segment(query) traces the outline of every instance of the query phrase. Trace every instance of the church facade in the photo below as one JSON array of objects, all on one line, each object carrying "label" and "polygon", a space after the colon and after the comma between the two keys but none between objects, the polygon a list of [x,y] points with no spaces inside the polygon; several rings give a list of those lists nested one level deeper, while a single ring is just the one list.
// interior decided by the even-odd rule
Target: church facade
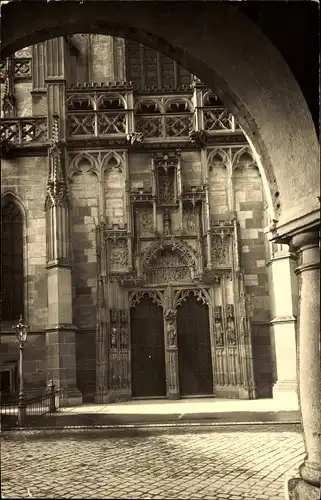
[{"label": "church facade", "polygon": [[18,350],[12,330],[21,313],[29,328],[24,365],[26,389],[37,392],[52,378],[58,387],[67,386],[71,403],[92,402],[100,403],[137,398],[207,397],[252,399],[290,394],[296,398],[296,282],[294,272],[297,256],[288,245],[271,244],[268,239],[269,216],[265,185],[249,142],[233,116],[213,92],[176,62],[141,44],[114,37],[81,34],[46,41],[21,51],[1,65],[2,106],[1,135],[2,173],[2,332],[0,350],[2,393],[16,392]]}]

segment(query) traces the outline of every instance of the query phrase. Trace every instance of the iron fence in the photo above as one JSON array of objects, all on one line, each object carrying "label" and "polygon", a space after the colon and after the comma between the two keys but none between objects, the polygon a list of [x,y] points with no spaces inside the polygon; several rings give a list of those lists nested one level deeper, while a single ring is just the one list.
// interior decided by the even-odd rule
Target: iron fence
[{"label": "iron fence", "polygon": [[[55,386],[52,382],[41,394],[35,396],[31,396],[27,394],[24,396],[23,405],[25,416],[24,421],[26,426],[30,426],[41,425],[46,417],[54,413],[59,409],[68,405],[68,397],[66,388],[56,390]],[[19,410],[19,396],[14,396],[16,397],[7,398],[1,402],[0,410],[1,426],[2,429],[11,429],[19,426],[18,414]]]}]

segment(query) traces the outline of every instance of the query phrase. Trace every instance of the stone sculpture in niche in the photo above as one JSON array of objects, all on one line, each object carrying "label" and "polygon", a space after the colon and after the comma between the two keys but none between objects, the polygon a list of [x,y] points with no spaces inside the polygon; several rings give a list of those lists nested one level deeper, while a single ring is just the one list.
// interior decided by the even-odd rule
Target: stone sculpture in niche
[{"label": "stone sculpture in niche", "polygon": [[217,346],[223,346],[224,344],[224,338],[222,320],[221,310],[221,306],[216,306],[214,312],[214,326],[215,342]]},{"label": "stone sculpture in niche", "polygon": [[148,208],[149,207],[145,207],[141,209],[138,211],[139,217],[141,232],[143,234],[153,234],[154,232],[153,214],[152,209]]},{"label": "stone sculpture in niche", "polygon": [[124,267],[128,266],[128,253],[127,240],[124,238],[119,238],[119,239],[111,241],[111,252],[110,256],[111,264],[117,266],[121,267],[125,268]]},{"label": "stone sculpture in niche", "polygon": [[163,214],[163,221],[164,235],[168,236],[169,235],[171,234],[171,214],[169,209],[167,208],[165,208]]},{"label": "stone sculpture in niche", "polygon": [[166,322],[167,338],[167,346],[170,347],[176,347],[176,319],[177,311],[174,309],[167,309],[165,312],[164,317]]},{"label": "stone sculpture in niche", "polygon": [[111,347],[112,349],[116,349],[117,345],[117,329],[114,327],[112,327],[111,330]]},{"label": "stone sculpture in niche", "polygon": [[212,241],[212,256],[214,265],[218,265],[227,264],[229,261],[229,241],[226,237],[224,239],[219,236],[214,235]]},{"label": "stone sculpture in niche", "polygon": [[227,306],[227,338],[228,344],[236,345],[236,334],[235,327],[234,314],[234,310],[233,305],[229,304]]}]

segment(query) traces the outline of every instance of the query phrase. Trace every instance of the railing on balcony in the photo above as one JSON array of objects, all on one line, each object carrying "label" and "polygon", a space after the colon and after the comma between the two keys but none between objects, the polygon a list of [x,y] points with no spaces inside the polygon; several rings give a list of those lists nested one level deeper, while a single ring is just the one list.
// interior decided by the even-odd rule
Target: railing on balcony
[{"label": "railing on balcony", "polygon": [[[12,61],[13,75],[15,79],[23,79],[25,78],[30,79],[32,76],[32,66],[31,68],[32,60],[30,57],[25,57],[23,58],[14,58]],[[7,66],[7,61],[0,61],[0,80],[4,80],[6,76]]]},{"label": "railing on balcony", "polygon": [[191,101],[192,94],[188,95],[183,94],[157,96],[135,95],[135,114],[134,118],[136,131],[142,133],[145,140],[151,140],[160,139],[164,140],[179,139],[188,139],[190,133],[193,129],[194,119],[194,112],[193,105]]},{"label": "railing on balcony", "polygon": [[40,143],[47,140],[47,117],[21,117],[23,118],[1,119],[0,126],[0,141],[5,141],[11,145],[18,146],[27,145],[33,143]]},{"label": "railing on balcony", "polygon": [[238,126],[233,115],[225,108],[217,107],[212,107],[210,108],[203,108],[204,130],[210,133],[231,131],[232,132],[236,131]]},{"label": "railing on balcony", "polygon": [[124,135],[128,133],[128,112],[125,99],[120,95],[104,92],[94,92],[89,94],[81,93],[72,94],[67,97],[67,128],[69,137],[107,136],[123,134]]},{"label": "railing on balcony", "polygon": [[116,136],[125,137],[132,133],[142,134],[144,142],[180,141],[188,143],[191,139],[191,133],[203,131],[209,136],[242,132],[234,117],[214,94],[209,91],[206,87],[196,90],[192,88],[167,91],[163,89],[143,92],[135,90],[127,83],[123,82],[106,87],[95,85],[78,86],[67,90],[67,128],[69,138],[109,137]]},{"label": "railing on balcony", "polygon": [[135,121],[136,131],[142,133],[145,139],[162,139],[183,138],[188,139],[190,131],[193,129],[193,113],[189,113],[184,115],[168,115],[164,114],[156,116],[154,115],[147,115],[135,116]]}]

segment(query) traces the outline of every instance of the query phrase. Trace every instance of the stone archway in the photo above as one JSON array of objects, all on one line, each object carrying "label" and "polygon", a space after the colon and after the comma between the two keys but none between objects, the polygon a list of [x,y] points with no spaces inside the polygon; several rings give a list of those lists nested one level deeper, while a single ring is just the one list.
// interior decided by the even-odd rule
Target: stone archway
[{"label": "stone archway", "polygon": [[[3,57],[26,46],[52,38],[75,33],[94,33],[121,36],[132,39],[154,48],[174,59],[195,74],[211,88],[231,111],[243,129],[253,149],[264,180],[272,218],[276,220],[276,237],[289,241],[294,237],[293,243],[300,253],[300,275],[302,299],[299,306],[301,415],[305,434],[306,460],[299,472],[304,481],[300,481],[296,498],[319,499],[321,449],[320,406],[318,397],[320,393],[320,324],[319,305],[320,301],[319,204],[319,145],[311,115],[299,86],[287,64],[276,48],[250,20],[245,17],[229,2],[185,2],[183,9],[181,2],[167,3],[155,13],[154,2],[106,1],[104,5],[87,0],[82,2],[37,2],[33,9],[30,2],[12,2],[2,7],[2,53]],[[56,59],[56,76],[59,77],[59,65]]]},{"label": "stone archway", "polygon": [[35,9],[20,2],[10,3],[2,7],[2,51],[3,57],[25,46],[51,38],[79,32],[86,32],[115,35],[133,39],[157,49],[176,60],[199,77],[216,92],[240,123],[256,153],[256,159],[266,180],[266,190],[270,203],[271,218],[278,220],[278,235],[285,234],[297,226],[309,226],[318,219],[319,171],[319,147],[312,119],[303,95],[291,71],[278,51],[256,26],[232,5],[226,3],[202,2],[202,8],[195,2],[186,3],[183,10],[180,2],[166,2],[166,8],[160,9],[155,17],[155,7],[152,2],[120,2],[106,1],[103,8],[89,0],[80,3],[66,2],[53,3],[37,2]]}]

